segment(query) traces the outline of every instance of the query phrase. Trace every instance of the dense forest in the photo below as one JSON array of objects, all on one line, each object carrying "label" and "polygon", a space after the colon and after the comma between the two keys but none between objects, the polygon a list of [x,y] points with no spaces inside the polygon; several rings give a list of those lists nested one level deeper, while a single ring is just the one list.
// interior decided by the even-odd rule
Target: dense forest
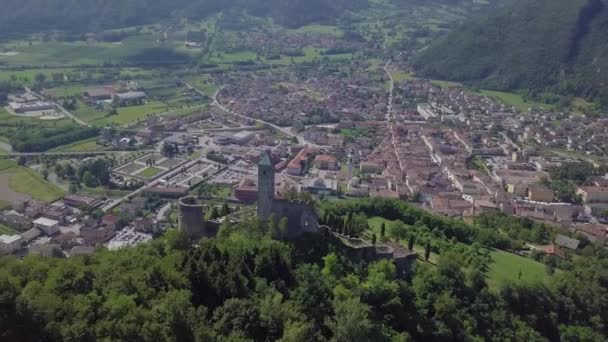
[{"label": "dense forest", "polygon": [[[419,263],[412,274],[401,276],[392,262],[385,260],[366,264],[345,255],[340,247],[322,235],[306,237],[294,242],[282,242],[270,239],[272,227],[254,219],[240,224],[223,224],[216,238],[202,241],[195,248],[180,231],[172,230],[148,244],[115,252],[100,249],[94,255],[62,259],[28,256],[21,260],[11,257],[0,258],[0,337],[9,341],[82,341],[105,340],[143,341],[444,341],[486,340],[547,341],[603,341],[608,331],[607,311],[608,264],[603,256],[578,257],[572,263],[573,269],[556,273],[550,284],[525,285],[512,283],[497,289],[488,285],[483,274],[487,257],[476,242],[466,246],[457,241],[474,241],[483,229],[464,225],[450,227],[457,222],[435,217],[399,202],[362,200],[339,205],[323,204],[326,216],[344,214],[349,211],[380,212],[412,222],[435,244],[442,243],[436,263]],[[513,229],[528,229],[495,217],[484,224],[513,225]]]},{"label": "dense forest", "polygon": [[155,23],[160,20],[169,18],[171,14],[179,14],[187,17],[202,18],[226,9],[241,9],[255,15],[272,17],[277,22],[291,27],[304,25],[313,22],[326,22],[333,21],[345,11],[367,7],[367,0],[204,0],[187,1],[183,0],[164,1],[146,0],[36,0],[2,0],[3,9],[0,13],[0,35],[13,35],[53,30],[63,30],[71,32],[96,32],[103,29]]},{"label": "dense forest", "polygon": [[416,56],[414,63],[422,76],[472,83],[487,88],[501,90],[529,90],[528,96],[539,99],[549,93],[583,97],[587,99],[599,101],[604,107],[608,106],[608,34],[608,7],[605,0],[540,0],[536,1],[518,1],[494,12],[479,17],[463,25]]}]

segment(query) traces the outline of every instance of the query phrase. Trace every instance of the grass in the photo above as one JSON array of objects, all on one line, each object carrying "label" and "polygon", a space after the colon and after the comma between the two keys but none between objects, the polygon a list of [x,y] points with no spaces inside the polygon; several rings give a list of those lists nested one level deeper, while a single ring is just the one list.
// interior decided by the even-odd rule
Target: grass
[{"label": "grass", "polygon": [[514,93],[502,92],[498,91],[482,90],[480,94],[496,99],[508,106],[511,106],[522,112],[528,112],[530,107],[542,107],[546,109],[550,109],[555,106],[539,102],[528,101],[524,100],[522,96]]},{"label": "grass", "polygon": [[488,272],[486,273],[488,284],[494,288],[499,288],[509,283],[516,283],[529,284],[549,281],[550,277],[547,273],[545,265],[532,259],[503,251],[496,250],[492,250],[491,255],[493,262],[490,264]]},{"label": "grass", "polygon": [[591,111],[595,108],[595,104],[591,102],[589,102],[584,99],[579,97],[575,97],[572,101],[571,107],[575,113],[581,115],[585,113],[586,112]]},{"label": "grass", "polygon": [[1,224],[0,225],[0,235],[17,235],[18,233],[18,232],[11,228],[5,225]]},{"label": "grass", "polygon": [[448,81],[438,80],[430,80],[431,83],[444,88],[457,87],[461,87],[462,85],[461,83]]},{"label": "grass", "polygon": [[28,195],[35,199],[46,202],[53,202],[62,197],[66,194],[63,190],[49,182],[44,180],[37,174],[33,171],[25,167],[10,168],[11,175],[9,185],[12,190],[16,192]]},{"label": "grass", "polygon": [[0,210],[10,210],[13,206],[13,204],[9,201],[4,200],[0,200]]},{"label": "grass", "polygon": [[206,94],[207,96],[212,97],[218,88],[215,84],[214,85],[208,76],[203,76],[199,77],[194,77],[188,80],[187,82],[194,87]]},{"label": "grass", "polygon": [[[57,73],[66,73],[71,71],[71,69],[45,69],[33,68],[35,69],[13,70],[6,70],[0,71],[0,81],[7,81],[13,79],[29,84],[33,84],[33,83],[37,74],[42,74],[48,79],[52,79],[52,74]],[[14,58],[18,59],[20,55],[16,55]]]},{"label": "grass", "polygon": [[17,164],[14,160],[10,159],[0,159],[0,171],[3,171],[11,168],[17,166]]},{"label": "grass", "polygon": [[[496,250],[490,250],[492,261],[486,274],[488,285],[493,288],[499,288],[509,283],[513,283],[530,284],[550,281],[550,276],[546,271],[545,265],[532,259],[504,251]],[[387,234],[393,221],[380,217],[372,217],[368,219],[369,228],[379,237],[382,223],[386,224]],[[424,251],[424,246],[416,244],[413,250],[419,254],[419,261],[423,261]],[[435,253],[431,253],[429,260],[430,264],[436,264],[439,258]]]},{"label": "grass", "polygon": [[51,150],[50,152],[85,152],[100,151],[104,149],[104,147],[97,144],[95,136],[94,138],[87,139],[79,141],[66,145],[60,146]]},{"label": "grass", "polygon": [[393,78],[394,82],[397,82],[395,83],[406,81],[414,78],[409,72],[401,71],[392,71],[391,74]]},{"label": "grass", "polygon": [[196,188],[193,192],[197,194],[199,193],[202,195],[212,196],[222,198],[229,198],[232,193],[232,187],[225,185],[203,183]]},{"label": "grass", "polygon": [[384,223],[388,231],[388,227],[394,222],[393,220],[389,220],[381,217],[373,217],[368,219],[368,223],[371,230],[379,236],[380,235],[381,227],[382,223]]},{"label": "grass", "polygon": [[145,178],[151,178],[157,175],[162,172],[162,170],[158,168],[152,167],[148,167],[136,175]]},{"label": "grass", "polygon": [[14,41],[3,45],[8,49],[19,52],[18,55],[2,58],[6,63],[13,66],[20,65],[50,65],[54,66],[63,65],[99,65],[105,62],[125,60],[147,48],[153,47],[155,43],[154,38],[150,35],[139,35],[129,37],[120,44],[98,42],[93,44],[82,41],[70,42],[63,42],[51,41],[47,42],[35,41]]},{"label": "grass", "polygon": [[162,113],[167,111],[167,106],[160,102],[153,101],[142,105],[123,107],[117,109],[119,115],[109,116],[93,121],[94,125],[102,125],[114,123],[121,125],[133,123],[145,118],[149,115]]},{"label": "grass", "polygon": [[98,109],[90,106],[78,99],[77,109],[71,111],[71,113],[80,119],[86,122],[93,122],[97,120],[100,120],[107,116],[107,112]]},{"label": "grass", "polygon": [[79,86],[66,86],[64,87],[60,87],[49,89],[48,92],[52,94],[57,98],[63,98],[82,95],[83,91],[83,87]]},{"label": "grass", "polygon": [[343,59],[350,58],[354,55],[351,53],[331,55],[322,55],[323,49],[316,48],[310,47],[306,47],[301,50],[304,52],[304,56],[299,56],[293,57],[282,55],[280,59],[268,61],[268,63],[278,65],[283,65],[303,63],[308,63],[313,61],[316,59],[327,58],[332,60],[339,59]]},{"label": "grass", "polygon": [[288,32],[297,33],[308,33],[327,34],[331,34],[339,37],[343,36],[344,32],[338,28],[334,26],[325,25],[317,24],[312,24],[310,25],[302,26],[302,27],[295,29],[288,30]]}]

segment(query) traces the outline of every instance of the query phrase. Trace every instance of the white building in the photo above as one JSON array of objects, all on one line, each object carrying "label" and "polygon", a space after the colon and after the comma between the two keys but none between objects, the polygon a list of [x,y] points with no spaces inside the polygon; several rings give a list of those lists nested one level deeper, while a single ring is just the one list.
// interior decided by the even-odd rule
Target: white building
[{"label": "white building", "polygon": [[425,120],[428,120],[437,116],[437,115],[433,110],[430,104],[419,104],[417,107],[417,111],[420,115],[424,117]]},{"label": "white building", "polygon": [[17,235],[11,235],[13,236],[5,235],[0,235],[0,254],[11,254],[15,252],[21,248],[23,240],[21,236]]},{"label": "white building", "polygon": [[236,144],[237,144],[241,145],[246,143],[255,137],[255,133],[247,131],[241,131],[231,136],[231,140]]},{"label": "white building", "polygon": [[59,231],[59,223],[58,221],[42,217],[34,221],[33,220],[34,227],[45,233],[45,234],[49,236],[53,236],[55,234]]}]

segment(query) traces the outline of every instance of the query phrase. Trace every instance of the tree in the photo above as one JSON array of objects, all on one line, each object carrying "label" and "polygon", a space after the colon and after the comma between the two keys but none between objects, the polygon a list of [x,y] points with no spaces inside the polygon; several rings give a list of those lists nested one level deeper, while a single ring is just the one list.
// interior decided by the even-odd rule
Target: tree
[{"label": "tree", "polygon": [[386,229],[386,225],[385,222],[382,222],[380,232],[380,236],[382,240],[385,236]]},{"label": "tree", "polygon": [[431,246],[430,242],[427,241],[425,245],[425,250],[424,255],[425,261],[428,261],[431,253]]},{"label": "tree", "polygon": [[210,214],[210,219],[213,220],[219,218],[220,216],[219,212],[216,206],[214,206]]},{"label": "tree", "polygon": [[413,234],[411,234],[408,241],[408,248],[411,252],[413,250],[415,242],[415,235]]},{"label": "tree", "polygon": [[41,84],[45,82],[46,80],[46,75],[42,73],[38,73],[35,75],[35,79],[36,83]]},{"label": "tree", "polygon": [[41,174],[44,180],[48,180],[49,172],[46,168],[44,169],[42,169]]},{"label": "tree", "polygon": [[186,250],[190,247],[192,243],[186,233],[180,230],[173,229],[168,231],[165,235],[166,242],[170,250]]},{"label": "tree", "polygon": [[75,193],[79,191],[79,187],[78,183],[74,182],[71,182],[69,186],[69,192],[71,193]]},{"label": "tree", "polygon": [[370,307],[364,304],[357,298],[349,298],[345,300],[338,300],[334,301],[334,306],[335,316],[327,321],[327,325],[333,334],[333,340],[337,342],[366,341],[373,340],[374,332],[374,327],[369,318],[370,311]]},{"label": "tree", "polygon": [[280,235],[280,239],[284,239],[282,238],[287,234],[288,230],[288,221],[287,217],[282,217],[279,221],[278,228]]},{"label": "tree", "polygon": [[97,182],[93,174],[89,171],[85,171],[83,175],[82,182],[83,180],[84,185],[88,187],[92,187],[92,188],[97,186]]},{"label": "tree", "polygon": [[374,232],[372,235],[372,244],[375,245],[376,245],[377,239],[376,235]]},{"label": "tree", "polygon": [[393,238],[397,240],[401,240],[406,238],[408,234],[408,231],[406,225],[400,220],[396,220],[396,221],[392,223],[389,227],[389,235]]},{"label": "tree", "polygon": [[168,158],[171,158],[177,153],[175,145],[170,143],[165,142],[162,147],[161,150],[162,155]]},{"label": "tree", "polygon": [[231,211],[231,210],[227,202],[224,202],[223,207],[222,205],[221,216],[224,217],[230,215]]},{"label": "tree", "polygon": [[25,156],[19,156],[17,161],[19,166],[25,166],[27,162],[27,160]]}]

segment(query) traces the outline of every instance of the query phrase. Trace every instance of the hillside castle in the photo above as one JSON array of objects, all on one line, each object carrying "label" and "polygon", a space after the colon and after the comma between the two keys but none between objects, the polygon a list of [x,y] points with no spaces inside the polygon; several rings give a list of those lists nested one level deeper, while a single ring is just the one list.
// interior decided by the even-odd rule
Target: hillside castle
[{"label": "hillside castle", "polygon": [[319,233],[318,217],[313,207],[309,204],[304,202],[292,201],[275,197],[275,178],[274,167],[268,154],[265,152],[262,158],[258,165],[258,199],[257,213],[259,218],[263,220],[275,220],[275,227],[281,218],[287,218],[287,231],[280,233],[282,238],[289,239],[295,239],[306,233]]}]

